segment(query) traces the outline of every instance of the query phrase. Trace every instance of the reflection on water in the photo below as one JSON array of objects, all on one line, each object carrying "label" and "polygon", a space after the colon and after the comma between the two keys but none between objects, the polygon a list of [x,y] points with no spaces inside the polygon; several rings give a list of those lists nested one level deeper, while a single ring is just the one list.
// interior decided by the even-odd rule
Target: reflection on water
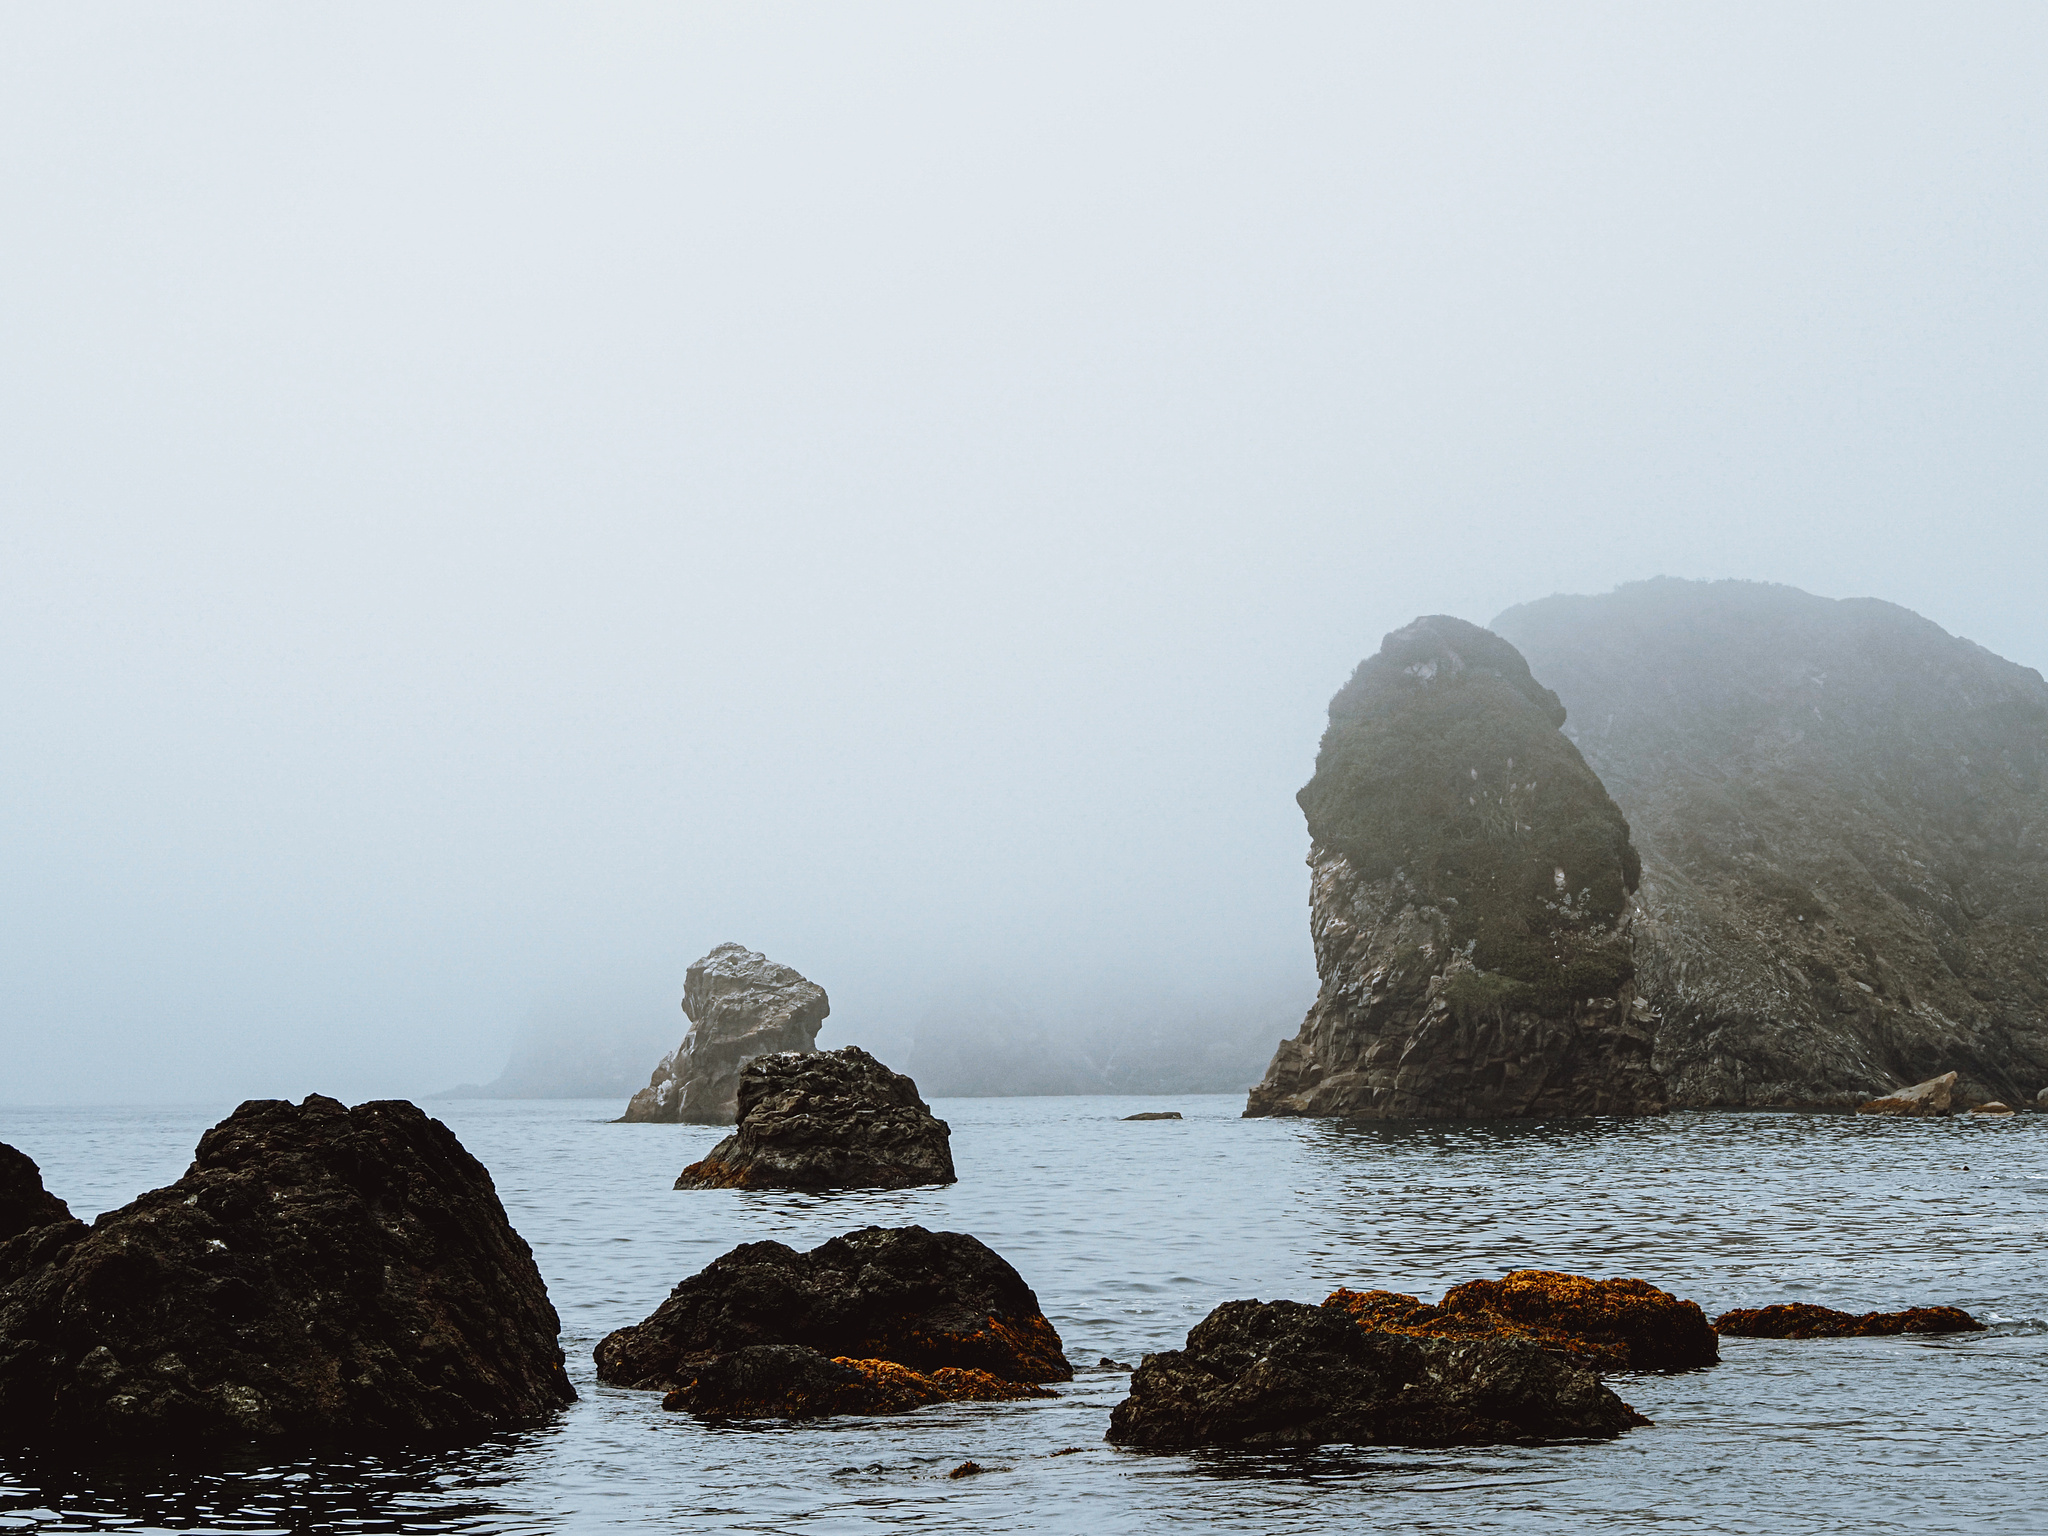
[{"label": "reflection on water", "polygon": [[[2048,1117],[1919,1123],[1771,1113],[1674,1115],[1660,1120],[1401,1126],[1239,1120],[1240,1098],[950,1100],[961,1183],[949,1189],[816,1197],[670,1189],[676,1172],[717,1140],[717,1128],[608,1125],[614,1104],[458,1102],[433,1106],[487,1165],[549,1280],[582,1400],[546,1428],[462,1450],[267,1463],[112,1461],[80,1466],[0,1452],[0,1529],[455,1531],[1343,1531],[1379,1524],[1411,1531],[2034,1531],[2046,1528],[2043,1367],[2048,1364]],[[1172,1347],[1213,1304],[1237,1296],[1319,1298],[1338,1284],[1436,1294],[1451,1284],[1524,1266],[1644,1276],[1717,1310],[1792,1298],[1858,1309],[1955,1302],[1999,1323],[1991,1333],[1943,1340],[1727,1341],[1719,1369],[1614,1382],[1656,1425],[1604,1444],[1425,1451],[1334,1447],[1283,1453],[1148,1454],[1110,1450],[1100,1439],[1127,1377],[1089,1364],[1050,1402],[946,1405],[899,1418],[711,1429],[593,1380],[589,1351],[604,1333],[650,1312],[674,1283],[738,1242],[772,1236],[804,1248],[858,1224],[914,1222],[976,1233],[1012,1260],[1036,1288],[1078,1363]],[[53,1187],[86,1216],[176,1176],[224,1105],[189,1111],[0,1111],[0,1136],[35,1155]],[[1126,1112],[1181,1108],[1185,1121],[1124,1123]],[[945,1474],[966,1459],[990,1470],[958,1481]]]}]

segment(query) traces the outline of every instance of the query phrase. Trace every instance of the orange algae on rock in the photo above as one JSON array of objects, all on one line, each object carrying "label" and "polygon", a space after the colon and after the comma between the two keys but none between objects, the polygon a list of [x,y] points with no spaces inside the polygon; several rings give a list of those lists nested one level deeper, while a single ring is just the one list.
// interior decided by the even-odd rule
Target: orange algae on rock
[{"label": "orange algae on rock", "polygon": [[924,1373],[885,1359],[823,1356],[798,1346],[754,1346],[711,1361],[694,1379],[663,1397],[662,1408],[708,1418],[763,1418],[808,1419],[844,1414],[883,1415],[908,1412],[934,1403],[956,1401],[1004,1401],[1056,1395],[1042,1387],[1005,1380],[980,1370],[944,1366]]},{"label": "orange algae on rock", "polygon": [[1733,1337],[1788,1339],[1882,1336],[1986,1331],[1986,1326],[1962,1309],[1946,1306],[1916,1307],[1892,1313],[1872,1312],[1859,1315],[1811,1304],[1787,1303],[1756,1309],[1736,1309],[1724,1313],[1713,1321],[1718,1333]]},{"label": "orange algae on rock", "polygon": [[1453,1287],[1435,1307],[1402,1293],[1340,1289],[1324,1301],[1324,1307],[1346,1314],[1369,1331],[1447,1338],[1522,1338],[1602,1370],[1677,1370],[1717,1363],[1718,1339],[1698,1305],[1634,1278],[1593,1279],[1551,1271],[1520,1270],[1498,1281],[1480,1280]]}]

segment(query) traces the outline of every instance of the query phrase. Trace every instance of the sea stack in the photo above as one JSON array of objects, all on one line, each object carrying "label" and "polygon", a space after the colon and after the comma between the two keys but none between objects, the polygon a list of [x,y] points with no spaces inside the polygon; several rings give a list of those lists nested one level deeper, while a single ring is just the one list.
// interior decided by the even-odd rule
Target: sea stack
[{"label": "sea stack", "polygon": [[528,1246],[511,1227],[487,1172],[442,1124],[403,1100],[347,1106],[315,1094],[300,1104],[252,1100],[204,1135],[185,1176],[85,1225],[64,1215],[0,1244],[0,1432],[8,1441],[158,1451],[170,1445],[251,1443],[364,1447],[403,1441],[454,1441],[535,1424],[575,1399],[558,1342],[558,1320]]},{"label": "sea stack", "polygon": [[2048,682],[1890,602],[1827,599],[1773,584],[1658,579],[1595,596],[1550,598],[1510,610],[1493,621],[1569,705],[1576,742],[1629,818],[1644,863],[1635,933],[1638,988],[1660,1016],[1654,1062],[1680,1106],[1853,1108],[1954,1072],[1953,1108],[2029,1102],[2048,1074]]},{"label": "sea stack", "polygon": [[1651,1065],[1652,1016],[1636,997],[1630,939],[1631,896],[1640,870],[1626,820],[1561,728],[1566,711],[1505,639],[1460,619],[1435,615],[1390,634],[1332,701],[1314,776],[1298,797],[1311,833],[1311,929],[1321,987],[1297,1037],[1282,1043],[1245,1114],[1421,1119],[1657,1113],[1666,1107],[1665,1087]]},{"label": "sea stack", "polygon": [[657,1065],[647,1086],[633,1095],[621,1122],[732,1124],[737,1120],[739,1078],[748,1061],[769,1053],[813,1051],[819,1029],[831,1010],[825,991],[795,971],[735,942],[719,945],[687,969],[682,1008],[692,1025],[680,1047]]},{"label": "sea stack", "polygon": [[678,1177],[677,1189],[743,1188],[758,1189],[899,1188],[956,1182],[948,1124],[932,1115],[911,1077],[894,1071],[857,1046],[826,1052],[788,1052],[754,1058],[739,1077],[737,1129]]}]

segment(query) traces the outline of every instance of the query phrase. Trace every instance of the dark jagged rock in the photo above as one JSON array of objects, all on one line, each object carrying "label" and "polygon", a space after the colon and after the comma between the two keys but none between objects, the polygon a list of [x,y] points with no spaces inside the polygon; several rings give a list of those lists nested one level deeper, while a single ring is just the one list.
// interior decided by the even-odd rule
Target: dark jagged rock
[{"label": "dark jagged rock", "polygon": [[45,1190],[39,1168],[32,1159],[12,1146],[0,1142],[0,1244],[20,1234],[55,1223],[72,1220],[71,1214],[64,1201]]},{"label": "dark jagged rock", "polygon": [[1986,1326],[1962,1309],[1944,1306],[1918,1307],[1896,1312],[1872,1312],[1859,1315],[1810,1304],[1790,1303],[1755,1309],[1737,1309],[1726,1312],[1714,1320],[1714,1328],[1723,1336],[1755,1338],[1792,1339],[1880,1336],[1986,1331]]},{"label": "dark jagged rock", "polygon": [[996,1401],[1055,1396],[1044,1388],[1001,1378],[984,1371],[943,1366],[924,1373],[887,1360],[829,1357],[800,1345],[752,1345],[716,1357],[699,1368],[688,1384],[665,1395],[661,1407],[709,1419],[748,1418],[809,1419],[842,1414],[893,1414],[945,1401]]},{"label": "dark jagged rock", "polygon": [[732,1124],[738,1117],[737,1094],[741,1073],[748,1062],[763,1054],[811,1051],[830,1006],[824,990],[791,969],[733,942],[719,945],[688,968],[682,1008],[692,1025],[680,1047],[657,1065],[647,1086],[633,1095],[621,1122]]},{"label": "dark jagged rock", "polygon": [[1296,1038],[1282,1043],[1245,1114],[1419,1118],[1653,1113],[1665,1108],[1664,1086],[1650,1066],[1650,1020],[1635,1000],[1628,902],[1639,870],[1626,821],[1560,728],[1566,713],[1508,643],[1460,619],[1433,616],[1391,634],[1333,699],[1313,778],[1299,795],[1312,839],[1311,925],[1321,989]]},{"label": "dark jagged rock", "polygon": [[183,1442],[259,1441],[338,1445],[465,1438],[539,1421],[574,1398],[557,1342],[558,1322],[529,1249],[509,1224],[486,1171],[443,1125],[402,1100],[347,1107],[315,1094],[301,1104],[252,1100],[203,1136],[187,1175],[85,1225],[64,1222],[18,1238],[7,1249],[52,1235],[59,1241],[0,1290],[0,1429],[21,1440],[150,1447]]},{"label": "dark jagged rock", "polygon": [[[757,1416],[810,1417],[820,1412],[885,1412],[909,1405],[916,1393],[936,1389],[953,1398],[994,1394],[981,1377],[1018,1385],[1072,1379],[1060,1340],[1030,1288],[1007,1262],[973,1237],[912,1227],[859,1229],[802,1254],[776,1241],[742,1244],[684,1282],[643,1323],[613,1332],[595,1348],[598,1377],[610,1385],[669,1392],[667,1405],[708,1415]],[[902,1367],[931,1385],[922,1385],[882,1366]],[[791,1347],[800,1353],[759,1354],[765,1346]]]},{"label": "dark jagged rock", "polygon": [[931,1114],[910,1077],[896,1073],[865,1051],[851,1046],[829,1052],[782,1053],[754,1058],[741,1073],[737,1097],[738,1127],[703,1159],[684,1169],[675,1188],[895,1188],[955,1182],[948,1125]]},{"label": "dark jagged rock", "polygon": [[1595,597],[1555,597],[1510,610],[1494,621],[1572,710],[1569,731],[1630,820],[1644,866],[1635,932],[1639,988],[1660,1017],[1654,1058],[1678,1105],[1847,1108],[1957,1069],[1957,1106],[2028,1100],[2048,1075],[2048,682],[1888,602],[1836,601],[1762,583],[1653,580]]},{"label": "dark jagged rock", "polygon": [[1935,1078],[1868,1101],[1858,1106],[1858,1112],[1863,1114],[1921,1118],[1946,1116],[1951,1112],[1959,1074],[1952,1071]]},{"label": "dark jagged rock", "polygon": [[1475,1281],[1449,1289],[1435,1307],[1406,1294],[1377,1290],[1363,1293],[1340,1289],[1322,1303],[1369,1330],[1442,1338],[1520,1338],[1602,1370],[1669,1371],[1717,1364],[1718,1338],[1696,1303],[1680,1299],[1640,1279],[1616,1278],[1602,1281],[1556,1272],[1522,1269],[1495,1281]]},{"label": "dark jagged rock", "polygon": [[1126,1122],[1141,1121],[1178,1121],[1183,1119],[1182,1112],[1153,1111],[1133,1114],[1122,1117]]},{"label": "dark jagged rock", "polygon": [[1107,1439],[1116,1444],[1149,1447],[1306,1445],[1333,1442],[1430,1446],[1612,1437],[1647,1421],[1626,1405],[1589,1369],[1521,1339],[1441,1339],[1369,1331],[1353,1324],[1342,1312],[1289,1301],[1246,1301],[1225,1302],[1189,1333],[1185,1349],[1147,1355],[1131,1379],[1130,1396],[1113,1411]]}]

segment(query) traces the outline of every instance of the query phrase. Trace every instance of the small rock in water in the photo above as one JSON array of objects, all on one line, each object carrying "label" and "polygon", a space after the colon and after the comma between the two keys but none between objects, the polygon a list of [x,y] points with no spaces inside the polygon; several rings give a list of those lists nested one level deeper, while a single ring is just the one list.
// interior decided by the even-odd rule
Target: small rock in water
[{"label": "small rock in water", "polygon": [[1857,1113],[1862,1114],[1910,1117],[1932,1117],[1945,1116],[1951,1112],[1954,1092],[1959,1073],[1952,1071],[1935,1078],[1866,1102],[1859,1106]]},{"label": "small rock in water", "polygon": [[831,1052],[789,1052],[760,1056],[749,1062],[738,1080],[738,1128],[677,1178],[677,1189],[737,1188],[762,1189],[899,1188],[956,1182],[948,1124],[932,1115],[909,1076],[895,1072],[861,1048],[850,1046]]},{"label": "small rock in water", "polygon": [[1125,1121],[1142,1121],[1181,1120],[1184,1116],[1179,1112],[1165,1112],[1156,1111],[1133,1114],[1123,1117]]},{"label": "small rock in water", "polygon": [[959,1479],[980,1474],[985,1470],[981,1465],[971,1460],[963,1462],[947,1473],[948,1479]]},{"label": "small rock in water", "polygon": [[1558,1357],[1522,1338],[1419,1338],[1360,1328],[1340,1311],[1292,1302],[1226,1302],[1188,1333],[1186,1348],[1148,1355],[1131,1380],[1130,1396],[1115,1408],[1106,1439],[1115,1444],[1154,1447],[1308,1445],[1335,1442],[1432,1446],[1614,1437],[1648,1421],[1623,1402],[1589,1368]]},{"label": "small rock in water", "polygon": [[2011,1116],[2016,1112],[2002,1102],[1992,1101],[1977,1106],[1968,1111],[1968,1114],[1994,1117]]},{"label": "small rock in water", "polygon": [[1810,1304],[1786,1303],[1755,1309],[1734,1309],[1715,1319],[1714,1327],[1721,1334],[1733,1337],[1788,1339],[1883,1336],[1985,1331],[1986,1326],[1961,1309],[1947,1306],[1917,1307],[1892,1313],[1872,1312],[1858,1315]]},{"label": "small rock in water", "polygon": [[1129,1364],[1107,1356],[1103,1356],[1098,1363],[1098,1368],[1120,1371],[1129,1371],[1135,1368]]}]

